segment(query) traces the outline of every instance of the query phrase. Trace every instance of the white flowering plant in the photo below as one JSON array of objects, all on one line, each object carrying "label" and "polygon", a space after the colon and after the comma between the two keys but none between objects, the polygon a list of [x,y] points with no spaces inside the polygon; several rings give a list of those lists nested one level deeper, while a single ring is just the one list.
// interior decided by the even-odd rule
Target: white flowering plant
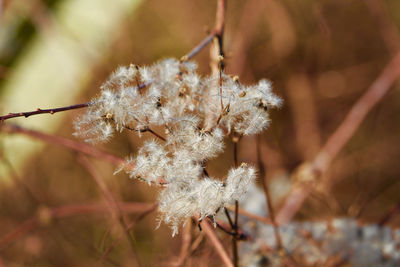
[{"label": "white flowering plant", "polygon": [[[13,170],[14,158],[8,160],[6,150],[23,155],[19,149],[4,149],[0,139],[0,160],[29,199],[23,203],[10,189],[2,191],[1,203],[14,209],[15,203],[31,217],[19,224],[22,213],[5,214],[1,226],[7,232],[0,237],[0,251],[7,264],[29,264],[33,254],[49,258],[59,254],[60,245],[47,242],[55,236],[27,236],[35,229],[66,217],[91,213],[109,213],[111,223],[105,231],[102,224],[88,227],[104,236],[96,257],[97,265],[108,262],[115,265],[112,258],[118,256],[118,263],[141,266],[142,251],[146,265],[154,259],[168,265],[183,266],[207,259],[215,252],[226,266],[337,266],[400,266],[400,230],[391,225],[400,209],[400,203],[385,211],[386,200],[394,200],[390,194],[381,203],[383,216],[372,223],[361,218],[361,214],[367,218],[379,215],[370,203],[387,189],[386,180],[379,174],[386,187],[369,192],[356,178],[356,187],[346,193],[338,192],[348,187],[348,181],[339,186],[345,175],[362,177],[362,184],[375,184],[374,171],[367,175],[359,169],[356,176],[354,166],[360,163],[361,153],[366,155],[368,165],[376,165],[371,170],[377,170],[378,162],[371,162],[367,152],[359,149],[347,157],[333,173],[327,171],[370,112],[383,98],[400,75],[400,53],[396,53],[367,91],[355,103],[333,133],[328,133],[336,122],[326,124],[327,118],[341,116],[337,109],[329,108],[333,115],[317,117],[329,98],[344,97],[341,92],[346,91],[349,96],[362,91],[364,85],[351,85],[353,92],[344,90],[348,76],[365,76],[364,66],[375,63],[347,59],[334,64],[329,59],[323,64],[315,57],[299,57],[304,51],[292,50],[298,45],[304,29],[284,22],[298,12],[286,12],[291,8],[308,4],[296,4],[277,1],[243,1],[236,9],[244,8],[236,36],[228,41],[229,53],[225,55],[223,46],[226,0],[217,0],[215,27],[200,44],[180,59],[167,58],[148,66],[131,65],[117,68],[96,91],[97,96],[85,103],[63,107],[5,114],[0,117],[0,133],[20,134],[52,144],[60,145],[77,153],[77,161],[83,168],[82,176],[67,173],[68,179],[62,179],[57,174],[50,183],[56,196],[66,201],[66,205],[52,206],[58,199],[48,201],[33,192],[48,181],[37,172],[38,185],[29,184],[33,181],[31,168],[26,177],[18,178],[18,167]],[[270,110],[281,107],[283,101],[272,92],[272,83],[264,78],[251,86],[241,83],[251,75],[262,77],[290,54],[300,62],[289,60],[286,67],[290,71],[274,77],[277,85],[283,85],[293,119],[294,129],[281,131],[276,143],[263,133],[270,125]],[[5,122],[9,119],[47,113],[51,114],[79,108],[87,108],[78,117],[74,116],[74,134],[79,140],[65,138]],[[123,132],[127,132],[138,151],[121,157],[98,148],[98,144],[109,142]],[[323,16],[326,4],[315,5],[313,12],[323,33],[322,59],[331,58],[331,49],[324,48],[334,24]],[[85,200],[89,196],[82,185],[86,178],[91,178],[104,201],[75,202],[71,180],[76,179]],[[164,239],[171,243],[167,257],[157,250],[149,252],[143,241],[165,234],[154,230],[154,225],[171,227]],[[271,32],[270,47],[247,54],[255,47],[249,36],[259,34],[255,26],[263,23],[267,19]],[[210,43],[210,74],[205,76],[193,58]],[[159,212],[151,220],[151,229],[141,236],[136,234],[142,225],[136,224],[157,208]],[[392,144],[390,140],[370,149],[376,154],[385,155]],[[125,179],[105,179],[98,170],[107,170],[107,174],[126,172]],[[96,166],[86,155],[110,162],[115,167]],[[143,188],[156,187],[157,197],[146,192],[139,196],[142,187],[136,181],[144,182]],[[13,253],[11,243],[23,236],[26,243]],[[106,183],[130,184],[132,188],[112,188]],[[130,249],[124,256],[126,246],[115,249],[119,241],[124,238]],[[75,257],[70,257],[83,266],[94,265]],[[390,158],[396,159],[396,153],[391,156],[379,157],[382,164]],[[75,255],[81,255],[82,247],[75,242]],[[60,257],[55,264],[74,265]],[[315,26],[311,23],[312,41],[315,47]],[[123,61],[132,58],[125,50],[122,55]],[[136,53],[135,61],[149,62]],[[384,164],[386,170],[395,171],[394,165]],[[150,44],[149,39],[138,39],[137,43]],[[18,262],[13,259],[22,252],[26,253]],[[84,229],[79,221],[73,230]],[[349,194],[355,198],[353,203],[347,203]],[[126,42],[125,29],[119,42]],[[187,15],[192,11],[191,2],[187,7]],[[48,243],[47,250],[41,249],[42,243]],[[230,241],[233,252],[226,252]],[[58,185],[68,183],[62,191]],[[59,232],[68,235],[63,226]],[[292,120],[279,120],[283,125]],[[145,197],[147,202],[134,202]],[[147,11],[146,18],[154,18]],[[209,243],[202,243],[204,235]],[[260,61],[259,55],[269,60]],[[180,253],[175,252],[179,242]],[[255,146],[247,147],[254,140]],[[45,168],[50,174],[53,168]],[[261,37],[257,44],[265,41]],[[325,144],[320,143],[327,136]]]},{"label": "white flowering plant", "polygon": [[[256,85],[246,86],[241,84],[236,77],[232,77],[222,72],[218,75],[202,77],[196,72],[197,66],[195,62],[173,59],[165,59],[151,66],[140,67],[133,65],[118,68],[101,87],[100,96],[91,101],[86,113],[75,121],[75,134],[92,143],[108,141],[114,133],[129,130],[135,132],[139,135],[144,132],[153,133],[156,139],[144,143],[137,155],[128,159],[123,167],[131,177],[164,187],[159,196],[160,219],[172,227],[173,235],[177,233],[179,227],[186,219],[197,215],[200,221],[207,217],[214,218],[215,214],[229,203],[240,200],[257,177],[255,168],[245,163],[231,169],[224,180],[214,178],[209,176],[206,170],[206,162],[224,151],[224,138],[255,134],[262,132],[269,124],[268,108],[280,107],[282,100],[272,93],[270,81],[262,80]],[[153,127],[163,128],[165,133],[155,133]]]}]

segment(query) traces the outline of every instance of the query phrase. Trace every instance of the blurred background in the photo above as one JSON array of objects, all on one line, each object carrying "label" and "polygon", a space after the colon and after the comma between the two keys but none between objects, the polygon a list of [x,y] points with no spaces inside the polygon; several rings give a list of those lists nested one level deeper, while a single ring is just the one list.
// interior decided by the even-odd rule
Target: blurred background
[{"label": "blurred background", "polygon": [[[241,82],[249,84],[265,78],[272,81],[275,93],[284,99],[283,109],[271,111],[272,123],[259,143],[274,206],[278,210],[291,186],[291,173],[302,163],[312,160],[354,104],[378,76],[400,46],[400,2],[396,0],[326,0],[322,1],[264,0],[228,0],[224,43],[227,72],[240,77]],[[99,93],[99,88],[108,75],[120,65],[149,64],[166,57],[180,57],[188,52],[213,30],[217,1],[151,0],[2,0],[0,11],[0,114],[84,103]],[[107,253],[103,263],[107,266],[131,266],[133,255],[128,242],[122,238],[114,220],[103,210],[53,218],[50,213],[54,208],[91,203],[104,203],[102,194],[77,154],[68,150],[20,135],[2,133],[0,129],[0,266],[92,266]],[[396,217],[400,186],[400,95],[397,83],[369,114],[356,133],[340,153],[296,215],[295,220],[327,220],[341,216],[355,217],[361,222],[378,222],[393,210],[393,215],[387,223],[394,227],[400,226],[400,216]],[[180,237],[171,238],[171,230],[163,224],[157,231],[157,212],[142,214],[126,212],[127,220],[134,223],[132,230],[137,254],[144,266],[169,265],[178,257],[182,241]],[[128,202],[156,203],[158,189],[131,179],[123,173],[113,174],[117,167],[99,159],[89,158],[90,162],[118,201]],[[82,109],[62,113],[15,119],[9,122],[50,134],[72,139],[73,121]],[[121,157],[135,154],[146,136],[140,139],[134,134],[124,131],[110,142],[98,147]],[[232,145],[228,139],[226,153],[208,164],[211,175],[224,178],[232,162]],[[210,257],[219,259],[204,239],[198,239],[199,243],[190,256],[193,266],[208,265]],[[256,138],[248,137],[241,140],[239,146],[239,161],[257,163]],[[202,75],[209,74],[209,47],[195,57]],[[231,238],[222,236],[228,247]],[[198,228],[193,228],[194,235],[198,235]],[[28,223],[34,217],[36,224]]]}]

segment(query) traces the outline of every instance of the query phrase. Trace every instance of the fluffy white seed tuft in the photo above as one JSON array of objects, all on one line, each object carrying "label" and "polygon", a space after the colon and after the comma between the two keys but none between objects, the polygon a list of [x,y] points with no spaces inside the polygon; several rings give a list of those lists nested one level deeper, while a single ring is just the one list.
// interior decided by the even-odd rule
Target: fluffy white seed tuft
[{"label": "fluffy white seed tuft", "polygon": [[143,180],[150,184],[162,184],[166,185],[159,195],[160,220],[170,225],[175,235],[178,231],[179,227],[187,218],[196,215],[201,219],[215,216],[216,212],[227,204],[240,199],[248,190],[255,180],[256,173],[254,168],[244,164],[230,171],[225,181],[208,177],[205,167],[206,162],[224,151],[224,137],[229,136],[239,136],[261,133],[269,124],[269,108],[281,107],[281,99],[272,93],[271,84],[268,80],[262,80],[256,85],[245,86],[239,83],[238,79],[223,73],[219,76],[201,77],[197,72],[197,63],[189,61],[183,62],[176,59],[167,59],[150,66],[141,67],[133,65],[118,68],[101,87],[101,93],[91,104],[84,115],[75,122],[75,134],[92,143],[108,141],[116,132],[127,130],[136,132],[139,136],[151,133],[158,137],[158,141],[146,141],[135,156],[127,160],[127,173],[133,178]]}]

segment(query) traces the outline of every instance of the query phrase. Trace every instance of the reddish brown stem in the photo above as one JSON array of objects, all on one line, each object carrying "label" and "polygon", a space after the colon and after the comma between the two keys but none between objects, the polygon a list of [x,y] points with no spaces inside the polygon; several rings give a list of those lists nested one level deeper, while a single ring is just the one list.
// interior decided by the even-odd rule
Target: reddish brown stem
[{"label": "reddish brown stem", "polygon": [[84,166],[97,185],[100,191],[108,205],[108,209],[111,214],[113,218],[120,225],[122,233],[124,233],[127,240],[130,245],[133,254],[137,264],[141,266],[140,260],[137,254],[135,246],[134,238],[130,234],[130,232],[126,230],[127,228],[127,223],[125,222],[125,218],[116,200],[109,189],[96,169],[86,156],[81,155],[78,159],[80,163]]},{"label": "reddish brown stem", "polygon": [[64,111],[88,107],[88,106],[92,104],[89,102],[88,103],[78,104],[64,107],[48,109],[41,109],[39,108],[35,111],[26,112],[12,113],[7,114],[9,115],[0,116],[0,122],[2,122],[9,119],[19,117],[23,117],[28,118],[29,116],[43,114],[53,114]]},{"label": "reddish brown stem", "polygon": [[216,250],[216,251],[220,257],[225,266],[233,267],[234,266],[229,256],[221,242],[216,235],[210,224],[206,221],[208,220],[204,220],[200,223],[201,225],[203,230],[208,237],[209,240]]},{"label": "reddish brown stem", "polygon": [[[238,213],[243,216],[259,221],[265,224],[272,225],[272,221],[268,218],[260,216],[257,215],[249,212],[245,210],[239,208]],[[235,208],[233,207],[226,207],[227,210],[234,211]]]},{"label": "reddish brown stem", "polygon": [[283,246],[282,245],[282,240],[279,231],[279,229],[276,223],[275,218],[275,213],[272,204],[272,200],[270,196],[270,192],[269,190],[268,183],[266,180],[266,174],[265,170],[264,165],[261,158],[261,135],[257,136],[256,144],[257,148],[256,147],[257,157],[257,163],[262,184],[267,203],[268,213],[273,225],[276,242],[278,250],[282,250]]},{"label": "reddish brown stem", "polygon": [[[107,259],[108,256],[111,252],[118,244],[121,241],[123,234],[122,232],[114,241],[111,245],[106,251],[103,255],[98,262],[96,266],[103,266],[103,262]],[[149,214],[156,209],[157,205],[155,204],[152,209],[150,209],[141,213],[139,217],[133,222],[129,224],[125,230],[128,231],[132,229],[136,223],[143,219],[145,217]]]},{"label": "reddish brown stem", "polygon": [[[214,34],[218,41],[219,54],[222,58],[223,60],[224,56],[223,43],[223,38],[225,21],[226,1],[227,0],[218,0],[217,7],[216,16],[216,20],[214,30]],[[224,67],[224,63],[222,59],[220,63],[222,65],[220,66],[223,71]]]},{"label": "reddish brown stem", "polygon": [[196,55],[202,50],[212,41],[215,36],[215,34],[210,34],[204,39],[194,48],[190,51],[187,55],[183,56],[181,60],[185,61],[190,59],[194,57]]},{"label": "reddish brown stem", "polygon": [[381,0],[364,0],[365,3],[371,14],[374,16],[377,23],[383,40],[389,52],[393,55],[400,49],[400,38],[398,30],[396,25],[390,19],[390,13],[389,13],[385,2]]},{"label": "reddish brown stem", "polygon": [[39,139],[48,143],[59,145],[78,152],[105,160],[113,164],[118,165],[125,164],[125,160],[121,158],[111,154],[98,149],[90,145],[78,142],[65,138],[51,135],[32,130],[26,129],[22,127],[16,125],[10,124],[3,124],[0,128],[2,132],[11,133],[17,133],[29,136],[34,138]]},{"label": "reddish brown stem", "polygon": [[386,224],[396,215],[400,212],[400,201],[396,206],[391,209],[387,214],[380,219],[378,224],[381,226],[385,225]]},{"label": "reddish brown stem", "polygon": [[182,235],[182,243],[180,253],[178,259],[171,265],[178,267],[184,265],[186,259],[189,253],[192,238],[191,233],[192,223],[189,221],[184,227],[184,229]]},{"label": "reddish brown stem", "polygon": [[357,130],[367,115],[376,104],[383,98],[400,75],[400,53],[397,53],[390,63],[387,65],[381,74],[373,83],[367,91],[353,106],[343,121],[337,129],[331,136],[316,157],[314,161],[314,170],[318,172],[324,172],[330,164],[331,160],[337,156],[337,155],[354,134]]},{"label": "reddish brown stem", "polygon": [[[23,236],[40,225],[44,224],[43,214],[47,214],[46,215],[48,219],[59,219],[72,216],[77,215],[92,213],[107,213],[108,211],[106,207],[107,205],[103,203],[87,203],[83,204],[69,205],[55,208],[44,208],[40,214],[34,216],[24,222],[17,227],[12,231],[4,236],[0,240],[0,250],[3,250],[7,245]],[[142,213],[147,212],[150,210],[154,210],[156,206],[155,204],[147,203],[130,203],[118,203],[121,210],[127,213]]]},{"label": "reddish brown stem", "polygon": [[[65,138],[51,135],[32,130],[26,129],[16,125],[10,124],[4,124],[0,126],[0,130],[6,133],[16,133],[25,135],[41,140],[45,142],[62,146],[77,152],[81,153],[102,159],[107,161],[113,164],[123,166],[128,169],[132,168],[134,167],[130,165],[126,167],[126,160],[117,156],[111,154],[98,149],[90,145],[78,142]],[[153,184],[160,185],[165,185],[166,181],[162,179],[161,179]]]},{"label": "reddish brown stem", "polygon": [[[35,111],[23,112],[14,113],[10,113],[6,115],[0,116],[0,122],[10,119],[18,117],[24,117],[26,118],[34,115],[45,114],[54,114],[59,112],[77,109],[84,108],[94,104],[90,102],[86,103],[72,105],[58,108],[44,109],[39,108]],[[186,55],[181,58],[185,61],[192,58],[196,55],[210,43],[216,35],[217,31],[215,33],[209,35],[199,44],[194,48]],[[143,84],[138,85],[138,88],[141,89],[149,85],[149,83]]]},{"label": "reddish brown stem", "polygon": [[153,129],[148,128],[147,131],[151,133],[158,138],[163,141],[166,141],[166,139],[157,133],[152,130]]},{"label": "reddish brown stem", "polygon": [[[316,177],[322,175],[326,172],[332,161],[338,154],[356,132],[367,115],[378,102],[387,94],[389,90],[400,75],[400,52],[398,52],[392,60],[387,65],[382,72],[365,93],[359,99],[353,106],[345,118],[336,130],[327,141],[314,160],[311,165],[311,171]],[[298,187],[294,189],[277,215],[277,223],[282,224],[286,223],[291,220],[291,219],[300,208],[302,204],[308,195],[307,184],[302,187]]]}]

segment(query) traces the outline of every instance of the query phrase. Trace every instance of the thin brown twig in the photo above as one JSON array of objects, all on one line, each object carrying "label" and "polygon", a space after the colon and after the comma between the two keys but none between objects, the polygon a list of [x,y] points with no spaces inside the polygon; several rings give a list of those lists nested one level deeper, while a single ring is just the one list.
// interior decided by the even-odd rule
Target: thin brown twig
[{"label": "thin brown twig", "polygon": [[23,117],[27,118],[34,115],[45,114],[53,114],[64,111],[77,109],[84,108],[85,108],[91,105],[91,104],[92,103],[89,102],[85,103],[73,105],[57,108],[46,109],[42,109],[38,108],[36,111],[22,112],[14,113],[10,113],[7,115],[0,116],[0,122],[4,122],[6,120],[13,118],[19,117]]},{"label": "thin brown twig", "polygon": [[380,32],[383,40],[387,48],[392,55],[399,51],[400,47],[400,37],[397,28],[396,24],[390,20],[390,15],[385,4],[383,0],[364,0],[365,3],[370,12],[374,17],[379,27]]},{"label": "thin brown twig", "polygon": [[224,207],[224,212],[227,218],[231,228],[233,229],[234,228],[234,224],[228,211],[226,207]]},{"label": "thin brown twig", "polygon": [[191,238],[191,233],[192,225],[191,221],[187,221],[182,234],[182,243],[180,253],[177,260],[171,265],[178,267],[183,265],[189,253],[191,242],[192,236]]},{"label": "thin brown twig", "polygon": [[326,171],[332,161],[355,133],[367,115],[376,104],[383,98],[400,75],[400,51],[384,69],[381,74],[372,84],[365,94],[361,96],[359,100],[354,105],[338,128],[330,137],[322,149],[316,157],[313,163],[313,171],[322,173]]},{"label": "thin brown twig", "polygon": [[[27,118],[34,115],[45,114],[54,114],[60,112],[88,107],[94,103],[91,102],[88,102],[79,104],[56,108],[44,109],[39,108],[34,111],[24,112],[10,113],[6,115],[0,116],[0,122],[4,122],[6,120],[18,117],[23,117]],[[209,35],[204,39],[194,48],[186,55],[181,58],[181,61],[185,61],[191,59],[196,55],[210,43],[216,35],[215,33]],[[138,89],[141,89],[149,85],[148,83],[138,85]]]},{"label": "thin brown twig", "polygon": [[[231,226],[230,224],[220,220],[215,220],[217,221],[214,221],[217,228],[218,228],[229,235],[230,235],[237,239],[238,240],[246,240],[248,237],[243,231],[242,229],[238,228],[237,232],[229,231],[229,228],[231,228]],[[209,220],[212,222],[214,222],[213,221]]]},{"label": "thin brown twig", "polygon": [[[118,244],[121,240],[124,234],[125,233],[119,233],[121,234],[117,237],[99,260],[96,265],[97,266],[102,266],[103,262],[107,259],[108,256],[111,252]],[[141,220],[146,216],[156,209],[157,205],[158,204],[154,204],[151,209],[147,210],[140,214],[140,215],[136,220],[129,224],[125,230],[126,231],[128,231],[133,228],[134,224],[135,226],[137,222]]]},{"label": "thin brown twig", "polygon": [[109,211],[114,219],[120,226],[122,232],[124,233],[127,240],[130,245],[133,254],[137,264],[140,266],[142,265],[141,263],[135,247],[135,243],[134,238],[129,231],[126,231],[127,227],[126,219],[119,206],[118,203],[96,169],[93,165],[88,158],[80,154],[78,161],[84,166],[99,188],[102,195],[106,202],[107,202]]},{"label": "thin brown twig", "polygon": [[[74,151],[88,155],[105,160],[113,164],[129,169],[134,167],[131,165],[126,165],[126,160],[124,159],[104,151],[98,149],[93,146],[83,143],[78,142],[65,138],[44,133],[33,130],[28,129],[12,124],[7,124],[0,125],[0,131],[7,133],[16,133],[26,135],[43,141],[47,143],[59,145],[67,148]],[[151,182],[157,185],[165,185],[167,181],[161,179],[156,182]]]},{"label": "thin brown twig", "polygon": [[163,141],[166,141],[166,139],[157,133],[152,130],[153,129],[148,128],[148,130],[147,131],[151,133],[158,138]]},{"label": "thin brown twig", "polygon": [[232,239],[233,261],[235,266],[239,266],[239,262],[238,247],[238,241],[237,237],[238,233],[238,217],[239,203],[236,199],[235,201],[235,205],[234,220],[234,224],[233,231],[235,235]]},{"label": "thin brown twig", "polygon": [[41,197],[20,177],[8,158],[3,155],[4,150],[1,144],[0,145],[0,162],[2,162],[6,167],[9,171],[11,176],[18,186],[25,194],[30,200],[30,203],[35,205],[41,202]]},{"label": "thin brown twig", "polygon": [[[225,67],[224,62],[224,58],[223,39],[225,20],[226,4],[226,0],[218,0],[217,3],[215,24],[214,27],[214,36],[215,36],[213,44],[210,50],[210,64],[212,73],[215,77],[219,77],[218,83],[219,89],[221,111],[217,119],[217,126],[225,112],[222,97],[223,94],[222,89],[222,73]],[[233,262],[234,266],[238,266],[237,240],[235,236],[232,238],[232,242]],[[232,221],[230,218],[229,213],[225,212],[226,215],[234,233],[236,233],[237,225],[237,221]],[[235,212],[235,218],[237,218],[237,214]],[[238,205],[236,201],[234,205]]]},{"label": "thin brown twig", "polygon": [[[61,219],[67,217],[86,214],[91,213],[108,213],[108,210],[106,208],[106,204],[102,203],[82,203],[84,204],[67,205],[59,207],[53,208],[42,208],[45,212],[50,220],[53,219]],[[0,238],[0,250],[2,250],[8,245],[34,229],[39,226],[44,224],[42,214],[41,212],[25,221],[18,226],[12,231]],[[121,210],[127,213],[142,213],[150,210],[154,210],[156,205],[151,203],[144,203],[127,202],[123,203],[119,203]]]},{"label": "thin brown twig", "polygon": [[298,265],[291,255],[285,251],[282,241],[278,226],[275,219],[275,213],[272,204],[272,198],[270,197],[270,193],[268,183],[266,180],[266,174],[265,170],[264,165],[261,159],[261,135],[258,135],[256,141],[257,149],[256,147],[257,155],[257,163],[259,170],[263,188],[266,199],[269,217],[270,217],[272,224],[276,241],[277,246],[279,254],[284,257],[284,261],[287,266],[296,266]]},{"label": "thin brown twig", "polygon": [[[216,235],[215,232],[207,220],[204,220],[200,222],[201,225],[203,230],[208,237],[208,239],[211,243],[213,245],[225,266],[233,267],[234,266],[232,261],[229,256],[221,242]],[[196,218],[197,220],[198,222],[198,218]]]},{"label": "thin brown twig", "polygon": [[181,61],[186,61],[192,58],[196,55],[202,50],[212,41],[215,36],[215,34],[211,34],[206,37],[195,47],[187,54],[181,58]]},{"label": "thin brown twig", "polygon": [[[243,216],[247,217],[251,219],[259,221],[265,224],[272,225],[272,221],[268,218],[257,215],[249,212],[239,207],[238,213]],[[227,210],[234,211],[235,209],[235,207],[228,207],[230,206],[226,207]]]},{"label": "thin brown twig", "polygon": [[370,192],[366,198],[362,203],[358,203],[355,208],[354,205],[349,207],[349,210],[351,207],[354,211],[355,209],[354,216],[357,220],[361,216],[368,204],[378,197],[386,192],[386,190],[391,189],[394,185],[395,187],[396,183],[400,182],[397,178],[396,180],[386,183],[377,190],[373,191],[375,192]]},{"label": "thin brown twig", "polygon": [[[367,115],[378,102],[387,94],[389,90],[400,75],[400,52],[398,52],[390,62],[386,66],[382,72],[365,93],[359,99],[353,106],[345,118],[336,130],[330,137],[312,162],[310,172],[315,177],[319,177],[325,173],[333,160],[356,132]],[[300,208],[302,204],[308,195],[307,190],[303,187],[299,187],[294,189],[277,215],[277,224],[283,224],[288,222]]]},{"label": "thin brown twig", "polygon": [[193,253],[200,245],[203,240],[205,235],[204,232],[200,232],[200,234],[198,236],[193,242],[190,248],[191,253]]},{"label": "thin brown twig", "polygon": [[280,235],[279,229],[276,223],[274,210],[272,204],[272,200],[270,196],[270,192],[269,190],[268,183],[266,180],[266,174],[265,170],[264,165],[261,158],[261,135],[258,135],[256,141],[256,142],[257,164],[259,172],[261,181],[266,199],[269,217],[270,217],[273,227],[276,241],[277,247],[280,252],[283,248],[282,243],[282,239]]},{"label": "thin brown twig", "polygon": [[17,133],[29,136],[34,138],[39,139],[48,143],[59,145],[78,152],[98,158],[100,158],[109,162],[116,165],[120,165],[125,164],[125,160],[121,158],[111,154],[98,149],[90,145],[78,142],[65,138],[51,135],[33,130],[28,129],[12,124],[2,124],[0,127],[0,131],[7,133]]},{"label": "thin brown twig", "polygon": [[[233,238],[232,239],[232,245],[233,261],[236,267],[237,266],[238,266],[238,239],[237,237],[238,233],[238,216],[239,204],[238,200],[235,200],[235,205],[234,220],[232,229],[234,234],[235,234]],[[238,143],[240,139],[235,137],[233,139],[234,150],[233,148],[233,163],[235,168],[237,168],[238,164]]]},{"label": "thin brown twig", "polygon": [[387,224],[396,214],[397,216],[400,211],[400,200],[395,206],[390,209],[388,213],[387,213],[379,220],[378,224],[381,226]]},{"label": "thin brown twig", "polygon": [[[130,131],[144,133],[148,132],[152,134],[161,140],[165,142],[167,140],[159,134],[154,131],[148,126],[144,127],[140,129],[133,128],[127,125],[123,125],[122,128],[123,128]],[[110,121],[114,123],[116,123],[114,119],[112,118],[106,118],[106,116],[104,116],[104,117],[106,121]]]},{"label": "thin brown twig", "polygon": [[224,61],[223,38],[225,22],[226,4],[226,0],[218,0],[217,5],[216,18],[214,30],[214,34],[217,39],[218,43],[217,47],[218,49],[218,53],[219,57],[218,58],[220,61],[220,71],[224,70]]}]

